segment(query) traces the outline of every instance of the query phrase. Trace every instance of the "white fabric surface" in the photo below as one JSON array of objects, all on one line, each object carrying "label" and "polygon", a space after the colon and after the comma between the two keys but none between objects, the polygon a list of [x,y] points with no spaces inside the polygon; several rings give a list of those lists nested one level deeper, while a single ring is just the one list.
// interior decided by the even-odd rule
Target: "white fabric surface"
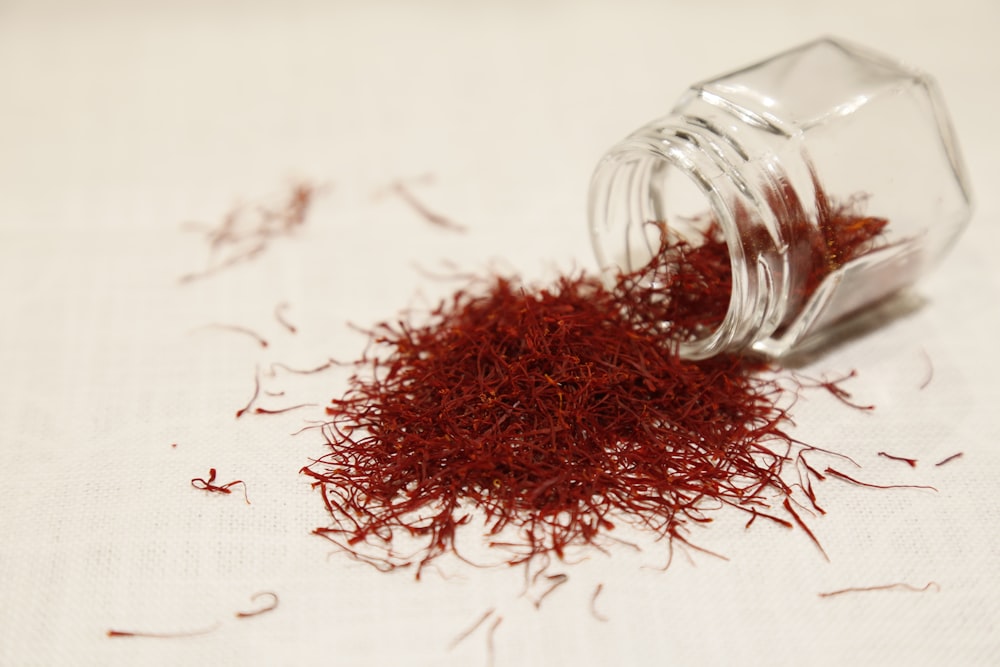
[{"label": "white fabric surface", "polygon": [[[485,625],[452,649],[449,643],[489,608],[503,618],[494,636],[494,665],[692,665],[997,664],[1000,660],[1000,419],[998,217],[1000,6],[994,0],[938,2],[505,2],[471,8],[465,3],[246,3],[7,2],[0,5],[0,475],[0,665],[165,664],[477,665],[490,663]],[[726,515],[694,534],[697,543],[730,558],[677,558],[667,571],[661,544],[637,554],[625,548],[552,569],[570,578],[537,609],[522,595],[523,573],[446,563],[417,583],[408,571],[384,574],[340,556],[310,530],[326,523],[321,501],[298,470],[323,449],[317,434],[289,435],[316,411],[233,419],[252,389],[254,369],[276,361],[302,366],[359,354],[361,341],[344,323],[371,324],[449,289],[420,273],[449,261],[478,270],[495,261],[538,280],[573,266],[594,268],[584,221],[588,175],[602,153],[625,134],[668,108],[688,84],[822,34],[841,35],[905,59],[935,74],[948,102],[977,194],[976,218],[951,255],[918,289],[922,307],[817,359],[810,371],[859,371],[850,389],[878,406],[874,414],[856,413],[821,395],[798,404],[796,436],[856,457],[874,482],[932,484],[938,491],[865,489],[829,481],[820,488],[828,515],[810,522],[831,557],[826,563],[803,534]],[[297,176],[330,184],[298,235],[277,241],[257,260],[197,283],[179,286],[177,276],[202,266],[206,244],[184,221],[217,222],[234,203],[280,193]],[[470,227],[465,235],[434,228],[382,191],[391,181],[434,175],[413,187],[429,205]],[[323,402],[339,393],[343,381],[332,374],[288,382],[288,399]],[[816,593],[852,586],[938,582],[940,592],[887,591],[821,599]],[[169,632],[206,628],[219,620],[216,632],[192,639],[108,639],[108,628]],[[189,486],[217,467],[220,482],[245,479],[250,498],[204,494]],[[252,619],[234,619],[262,589],[280,596],[279,609]],[[272,341],[266,351],[238,334],[204,327],[223,322],[251,327]],[[300,332],[290,335],[272,316],[281,301]],[[920,459],[916,469],[875,456],[879,450]],[[598,583],[604,588],[596,603],[607,622],[593,618],[589,601]],[[964,457],[938,469],[931,464],[959,450]]]}]

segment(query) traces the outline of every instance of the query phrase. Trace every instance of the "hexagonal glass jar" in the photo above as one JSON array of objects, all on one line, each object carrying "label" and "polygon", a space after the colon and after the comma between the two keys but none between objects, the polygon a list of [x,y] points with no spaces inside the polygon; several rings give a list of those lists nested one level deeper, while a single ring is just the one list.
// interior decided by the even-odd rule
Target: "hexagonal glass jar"
[{"label": "hexagonal glass jar", "polygon": [[[927,75],[872,51],[832,38],[823,38],[689,88],[669,115],[648,123],[612,149],[598,165],[591,184],[589,206],[591,236],[598,260],[608,276],[639,270],[655,256],[658,246],[656,221],[683,237],[708,216],[718,222],[728,247],[733,279],[728,310],[715,324],[678,343],[680,354],[693,359],[747,349],[778,357],[819,338],[835,324],[914,282],[946,252],[971,217],[970,188],[950,123],[936,85]],[[796,298],[806,278],[794,255],[798,236],[815,229],[823,200],[861,202],[866,214],[888,220],[878,247],[837,267],[810,293]]]}]

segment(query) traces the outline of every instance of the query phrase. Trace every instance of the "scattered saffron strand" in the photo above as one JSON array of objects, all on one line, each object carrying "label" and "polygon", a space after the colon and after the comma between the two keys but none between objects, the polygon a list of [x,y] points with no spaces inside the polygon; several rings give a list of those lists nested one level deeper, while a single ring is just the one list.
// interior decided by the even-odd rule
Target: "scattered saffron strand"
[{"label": "scattered saffron strand", "polygon": [[896,583],[881,585],[862,587],[851,587],[828,592],[821,592],[817,595],[822,598],[827,598],[849,593],[894,590],[902,590],[914,592],[926,592],[932,590],[939,591],[940,587],[936,582],[930,581],[924,587],[919,587],[904,583]]},{"label": "scattered saffron strand", "polygon": [[236,618],[246,618],[255,616],[272,611],[278,607],[278,597],[275,593],[268,591],[264,591],[253,594],[250,598],[251,602],[255,602],[262,597],[270,598],[266,605],[253,611],[247,612],[240,611],[235,613]]},{"label": "scattered saffron strand", "polygon": [[460,271],[456,265],[450,263],[442,262],[448,273],[443,272],[439,273],[429,269],[416,262],[411,262],[411,266],[417,273],[426,278],[437,281],[454,281],[458,280],[467,281],[475,279],[475,275],[471,273]]},{"label": "scattered saffron strand", "polygon": [[822,545],[812,531],[796,512],[787,497],[783,500],[783,505],[792,517],[796,524],[798,524],[806,533],[822,554],[825,560],[830,561],[829,557]]},{"label": "scattered saffron strand", "polygon": [[321,372],[338,365],[343,365],[334,359],[328,359],[326,362],[310,369],[298,369],[279,362],[272,363],[267,373],[272,377],[276,375],[278,368],[286,372],[294,374],[312,374]]},{"label": "scattered saffron strand", "polygon": [[466,227],[457,223],[446,217],[431,210],[418,199],[412,193],[402,182],[397,181],[391,186],[391,190],[411,207],[415,211],[430,223],[440,227],[456,231],[463,232],[467,231]]},{"label": "scattered saffron strand", "polygon": [[887,453],[883,451],[879,451],[876,455],[892,460],[899,461],[907,463],[911,467],[916,467],[918,462],[917,459],[914,459],[896,456]]},{"label": "scattered saffron strand", "polygon": [[232,208],[215,227],[205,230],[205,237],[209,246],[209,255],[206,268],[180,276],[180,283],[188,283],[211,276],[235,265],[252,260],[264,252],[275,237],[290,236],[296,229],[304,224],[313,199],[318,192],[329,186],[318,186],[305,182],[292,184],[291,190],[280,204],[237,205]]},{"label": "scattered saffron strand", "polygon": [[487,631],[487,635],[486,639],[487,643],[487,649],[488,665],[491,667],[494,665],[495,657],[495,637],[496,631],[503,619],[503,617],[498,615],[494,622],[492,623]]},{"label": "scattered saffron strand", "polygon": [[236,325],[221,323],[210,323],[201,328],[222,329],[244,334],[251,337],[256,340],[261,347],[266,348],[270,345],[267,340],[254,331],[246,327]]},{"label": "scattered saffron strand", "polygon": [[119,630],[111,629],[107,630],[106,635],[111,638],[120,638],[135,637],[144,638],[167,639],[187,638],[210,634],[219,629],[221,623],[218,622],[206,628],[191,631],[177,632],[156,632]]},{"label": "scattered saffron strand", "polygon": [[924,485],[878,485],[861,481],[846,474],[829,467],[824,471],[828,474],[854,484],[867,487],[879,489],[910,488],[927,489],[937,491],[935,487]]},{"label": "scattered saffron strand", "polygon": [[958,452],[936,463],[935,466],[936,467],[942,466],[963,456],[963,452]]},{"label": "scattered saffron strand", "polygon": [[[786,528],[792,528],[793,524],[785,519],[763,512],[758,511],[755,507],[748,510],[739,506],[734,506],[740,509],[747,511],[752,515],[745,525],[745,529],[749,529],[759,516],[781,525]],[[811,494],[807,493],[811,499]],[[820,508],[817,509],[822,512]]]},{"label": "scattered saffron strand", "polygon": [[469,627],[459,635],[450,643],[449,648],[452,649],[467,638],[477,629],[493,614],[495,610],[494,608],[490,608]]},{"label": "scattered saffron strand", "polygon": [[297,328],[293,325],[285,318],[283,313],[288,307],[288,302],[282,302],[277,304],[274,310],[274,316],[277,321],[292,334],[297,333]]},{"label": "scattered saffron strand", "polygon": [[198,478],[192,478],[191,485],[197,489],[212,493],[228,494],[232,494],[232,487],[242,484],[244,497],[247,504],[251,504],[247,495],[246,484],[241,480],[236,480],[220,485],[214,484],[217,474],[216,468],[210,468],[209,472],[208,479]]},{"label": "scattered saffron strand", "polygon": [[926,361],[927,367],[928,368],[927,375],[918,388],[921,390],[925,389],[932,382],[934,375],[934,366],[929,354],[924,349],[920,349]]},{"label": "scattered saffron strand", "polygon": [[253,405],[259,396],[260,390],[260,374],[259,367],[255,369],[254,384],[254,390],[251,397],[245,406],[236,411],[235,415],[237,419],[243,416]]},{"label": "scattered saffron strand", "polygon": [[533,606],[537,609],[539,609],[543,600],[556,590],[560,586],[568,582],[568,575],[560,573],[561,574],[550,575],[546,575],[546,579],[552,583],[537,599],[533,601]]},{"label": "scattered saffron strand", "polygon": [[[868,411],[874,410],[875,406],[870,404],[864,405],[851,401],[852,394],[841,387],[840,385],[847,380],[856,377],[857,371],[853,370],[845,376],[832,380],[822,379],[802,378],[799,380],[801,388],[821,388],[826,390],[838,400],[848,406],[859,410]],[[801,381],[807,379],[813,384],[806,384]]]},{"label": "scattered saffron strand", "polygon": [[254,414],[275,415],[285,413],[307,407],[315,407],[318,405],[314,403],[302,403],[283,408],[275,409],[269,409],[258,407],[254,409]]},{"label": "scattered saffron strand", "polygon": [[251,260],[264,251],[266,244],[262,242],[257,244],[245,251],[221,261],[213,266],[204,270],[188,273],[183,275],[178,279],[181,284],[190,283],[211,276],[224,270],[225,269]]},{"label": "scattered saffron strand", "polygon": [[609,619],[597,611],[596,602],[603,589],[603,584],[599,583],[596,587],[590,601],[590,609],[592,614],[598,621],[607,622]]}]

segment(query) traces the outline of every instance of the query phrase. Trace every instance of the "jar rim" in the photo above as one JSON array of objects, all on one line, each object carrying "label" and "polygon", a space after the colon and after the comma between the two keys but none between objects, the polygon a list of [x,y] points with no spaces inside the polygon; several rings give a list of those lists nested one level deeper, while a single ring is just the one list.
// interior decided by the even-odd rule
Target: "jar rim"
[{"label": "jar rim", "polygon": [[643,236],[642,226],[650,223],[673,224],[664,181],[676,174],[701,197],[700,205],[718,222],[728,248],[732,279],[728,308],[718,325],[695,338],[676,341],[679,355],[696,360],[749,345],[767,324],[758,314],[773,310],[773,305],[761,309],[760,300],[781,301],[767,298],[776,285],[776,280],[756,258],[748,255],[741,238],[734,206],[755,215],[759,206],[749,188],[733,165],[742,159],[729,141],[724,141],[702,124],[686,122],[682,117],[668,117],[635,133],[613,149],[599,162],[591,180],[589,210],[591,241],[605,281],[614,282],[620,274],[639,271],[656,256],[646,243],[647,255],[638,267],[630,254],[629,234]]}]

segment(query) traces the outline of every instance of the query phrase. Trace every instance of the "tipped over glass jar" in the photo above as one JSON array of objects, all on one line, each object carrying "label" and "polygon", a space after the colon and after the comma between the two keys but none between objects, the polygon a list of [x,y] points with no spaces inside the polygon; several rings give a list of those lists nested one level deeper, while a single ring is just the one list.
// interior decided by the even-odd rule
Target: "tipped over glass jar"
[{"label": "tipped over glass jar", "polygon": [[652,298],[663,300],[662,323],[683,356],[694,359],[748,349],[777,358],[823,338],[833,326],[912,284],[943,256],[967,224],[972,211],[968,180],[942,100],[933,79],[895,60],[837,39],[823,38],[689,88],[670,114],[646,124],[612,149],[600,162],[592,179],[589,204],[590,233],[601,268],[610,276],[628,274],[641,282]]}]

